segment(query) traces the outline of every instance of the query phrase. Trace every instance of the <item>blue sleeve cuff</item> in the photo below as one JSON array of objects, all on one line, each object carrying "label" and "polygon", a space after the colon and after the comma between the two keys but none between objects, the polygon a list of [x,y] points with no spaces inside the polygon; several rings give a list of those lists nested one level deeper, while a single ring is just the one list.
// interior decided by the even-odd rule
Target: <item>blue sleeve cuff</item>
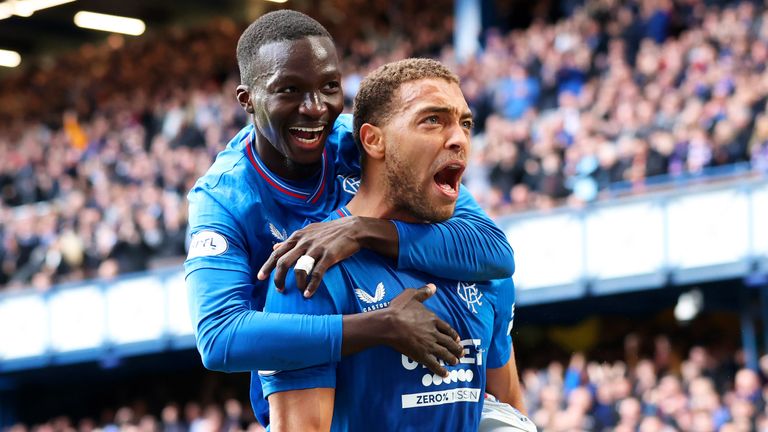
[{"label": "blue sleeve cuff", "polygon": [[304,369],[291,371],[271,371],[259,373],[263,391],[263,395],[265,399],[270,395],[274,393],[298,390],[318,388],[336,388],[336,363],[328,364]]},{"label": "blue sleeve cuff", "polygon": [[340,362],[342,355],[343,320],[343,315],[330,315],[328,318],[328,323],[330,328],[331,358],[333,362]]}]

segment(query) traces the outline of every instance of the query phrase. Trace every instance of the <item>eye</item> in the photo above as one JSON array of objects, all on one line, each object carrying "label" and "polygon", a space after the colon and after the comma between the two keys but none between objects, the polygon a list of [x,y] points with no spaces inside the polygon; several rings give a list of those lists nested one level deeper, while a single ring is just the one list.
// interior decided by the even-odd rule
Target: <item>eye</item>
[{"label": "eye", "polygon": [[461,123],[464,128],[468,130],[471,130],[474,126],[474,121],[472,120],[463,120]]},{"label": "eye", "polygon": [[440,121],[439,116],[435,115],[433,115],[426,117],[424,120],[425,123],[430,124],[439,124]]},{"label": "eye", "polygon": [[282,87],[277,90],[278,93],[286,93],[290,94],[291,93],[295,93],[298,91],[297,87],[293,86],[285,86],[287,87]]},{"label": "eye", "polygon": [[331,81],[327,83],[326,83],[323,88],[324,91],[334,91],[338,90],[342,87],[341,86],[340,82],[336,81]]}]

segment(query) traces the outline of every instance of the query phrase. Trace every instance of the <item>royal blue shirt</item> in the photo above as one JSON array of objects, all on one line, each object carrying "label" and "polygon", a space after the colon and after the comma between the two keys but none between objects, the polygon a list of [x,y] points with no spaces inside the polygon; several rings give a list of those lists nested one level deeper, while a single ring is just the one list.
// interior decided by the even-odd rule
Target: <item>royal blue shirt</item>
[{"label": "royal blue shirt", "polygon": [[[313,388],[336,388],[331,431],[471,431],[477,429],[481,414],[487,367],[495,368],[503,366],[509,359],[511,342],[508,331],[511,325],[514,296],[511,280],[488,282],[461,281],[439,278],[414,270],[397,270],[393,262],[373,252],[364,250],[329,269],[324,278],[322,287],[311,301],[305,301],[297,288],[288,285],[285,295],[269,290],[265,311],[322,315],[359,313],[383,308],[406,288],[434,282],[438,291],[424,303],[459,333],[465,354],[457,366],[447,366],[449,377],[445,379],[432,373],[425,367],[388,347],[376,347],[328,364],[297,370],[260,372],[265,396],[277,392]],[[329,219],[348,214],[347,208],[342,208]]]},{"label": "royal blue shirt", "polygon": [[[341,115],[326,143],[321,172],[315,179],[301,183],[285,181],[268,170],[254,149],[254,128],[251,124],[239,132],[219,155],[207,173],[198,180],[188,195],[191,242],[185,266],[190,312],[193,321],[198,349],[206,368],[230,372],[301,368],[341,360],[342,315],[314,316],[262,313],[267,290],[266,282],[257,280],[256,273],[269,256],[275,243],[285,240],[291,233],[310,223],[324,220],[329,213],[347,203],[358,189],[360,171],[358,151],[352,137],[352,117]],[[412,224],[395,222],[399,237],[398,268],[417,269],[447,277],[481,280],[510,277],[514,270],[513,254],[504,234],[482,211],[469,194],[462,187],[454,217],[441,224]],[[266,425],[268,408],[262,399],[258,376],[253,374],[251,397],[257,417]]]}]

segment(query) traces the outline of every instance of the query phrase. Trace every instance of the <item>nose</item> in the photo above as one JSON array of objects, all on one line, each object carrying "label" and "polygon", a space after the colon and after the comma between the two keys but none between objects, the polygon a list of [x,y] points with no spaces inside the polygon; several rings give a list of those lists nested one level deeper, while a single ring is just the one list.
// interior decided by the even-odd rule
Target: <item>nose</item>
[{"label": "nose", "polygon": [[451,127],[446,129],[446,140],[444,145],[446,149],[457,152],[468,152],[470,144],[468,131],[461,125],[461,122],[456,122]]},{"label": "nose", "polygon": [[317,92],[309,92],[306,93],[299,110],[301,114],[314,118],[318,118],[324,115],[328,110],[323,96]]}]

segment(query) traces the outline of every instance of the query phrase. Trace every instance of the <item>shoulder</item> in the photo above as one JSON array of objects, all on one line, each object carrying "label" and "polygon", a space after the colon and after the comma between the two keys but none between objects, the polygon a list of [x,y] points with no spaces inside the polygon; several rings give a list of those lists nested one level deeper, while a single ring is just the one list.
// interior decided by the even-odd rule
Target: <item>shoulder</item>
[{"label": "shoulder", "polygon": [[218,154],[214,162],[205,174],[198,179],[188,194],[188,199],[191,205],[204,207],[209,206],[224,208],[235,216],[262,201],[260,190],[251,170],[250,163],[245,152],[245,138],[253,126],[245,128],[233,138],[224,150]]}]

